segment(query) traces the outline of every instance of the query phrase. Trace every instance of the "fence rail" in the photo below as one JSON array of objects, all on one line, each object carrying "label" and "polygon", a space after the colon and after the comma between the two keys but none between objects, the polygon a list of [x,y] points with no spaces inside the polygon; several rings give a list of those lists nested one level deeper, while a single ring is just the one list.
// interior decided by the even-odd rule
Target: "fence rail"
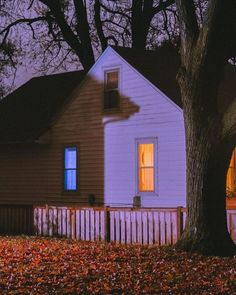
[{"label": "fence rail", "polygon": [[[59,207],[38,207],[34,208],[34,224],[37,235],[44,236],[51,236],[66,237],[79,240],[94,241],[107,241],[128,244],[135,244],[133,243],[144,244],[171,245],[177,241],[181,234],[185,225],[186,215],[186,209],[180,207],[174,208],[137,209],[129,208],[81,208]],[[227,210],[228,229],[232,238],[236,243],[236,210]]]}]

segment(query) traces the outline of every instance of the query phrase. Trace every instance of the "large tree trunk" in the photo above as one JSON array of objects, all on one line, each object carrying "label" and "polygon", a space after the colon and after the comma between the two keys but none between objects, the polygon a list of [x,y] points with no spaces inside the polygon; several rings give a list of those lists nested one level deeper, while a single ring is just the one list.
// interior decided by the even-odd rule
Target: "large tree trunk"
[{"label": "large tree trunk", "polygon": [[[190,82],[186,76],[184,81],[179,80],[186,85],[181,87],[184,107],[184,115],[186,135],[187,157],[187,200],[188,216],[185,230],[177,246],[184,250],[197,252],[208,255],[215,255],[226,256],[236,254],[236,247],[231,239],[227,229],[226,208],[226,176],[230,159],[234,146],[233,142],[222,138],[222,119],[212,107],[210,112],[206,104],[198,105],[194,105],[194,101],[201,101],[195,96],[207,94],[216,95],[216,91],[210,91],[195,79]],[[190,100],[189,97],[195,97]]]},{"label": "large tree trunk", "polygon": [[181,67],[178,76],[183,106],[185,125],[187,153],[187,220],[185,230],[177,245],[182,249],[199,252],[203,254],[228,256],[236,253],[236,247],[227,231],[226,206],[226,175],[232,151],[236,144],[235,140],[236,130],[236,99],[230,103],[226,110],[219,109],[219,89],[226,63],[232,55],[232,49],[236,47],[235,38],[236,34],[235,23],[236,4],[234,0],[209,0],[203,25],[199,27],[197,19],[195,4],[193,0],[176,0],[181,36]]}]

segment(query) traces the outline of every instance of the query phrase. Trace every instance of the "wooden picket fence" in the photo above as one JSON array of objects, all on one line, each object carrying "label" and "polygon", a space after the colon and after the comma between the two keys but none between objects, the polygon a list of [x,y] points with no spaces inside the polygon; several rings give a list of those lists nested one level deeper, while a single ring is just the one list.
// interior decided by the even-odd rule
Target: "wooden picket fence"
[{"label": "wooden picket fence", "polygon": [[[79,240],[94,241],[104,241],[128,244],[135,244],[133,243],[143,244],[172,245],[177,241],[181,234],[185,225],[186,215],[186,209],[181,207],[173,208],[150,208],[146,209],[122,208],[81,208],[59,207],[38,207],[34,208],[34,224],[37,236],[50,236],[65,237]],[[227,210],[228,228],[232,238],[236,243],[236,210]]]}]

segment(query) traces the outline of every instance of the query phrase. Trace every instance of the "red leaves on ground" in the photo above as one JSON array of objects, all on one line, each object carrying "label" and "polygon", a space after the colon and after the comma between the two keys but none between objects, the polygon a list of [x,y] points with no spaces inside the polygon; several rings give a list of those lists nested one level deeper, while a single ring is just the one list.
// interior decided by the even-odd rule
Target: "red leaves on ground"
[{"label": "red leaves on ground", "polygon": [[27,238],[19,237],[14,238],[2,237],[0,241],[0,294],[209,294],[236,294],[236,259],[211,257],[207,258],[196,254],[186,254],[169,247],[128,246],[115,244],[108,244],[57,239],[38,238],[32,237]]}]

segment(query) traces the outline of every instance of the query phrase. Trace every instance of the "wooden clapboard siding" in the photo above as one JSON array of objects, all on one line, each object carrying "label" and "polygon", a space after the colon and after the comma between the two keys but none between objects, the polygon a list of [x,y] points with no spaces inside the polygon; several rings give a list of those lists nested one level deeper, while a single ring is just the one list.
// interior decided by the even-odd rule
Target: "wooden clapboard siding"
[{"label": "wooden clapboard siding", "polygon": [[[52,236],[65,237],[79,240],[94,241],[105,241],[124,244],[163,245],[171,245],[175,244],[182,233],[185,226],[186,218],[186,209],[181,207],[173,208],[154,208],[142,209],[120,208],[95,208],[73,207],[34,207],[34,217],[35,233],[40,236]],[[236,210],[227,209],[227,221],[229,233],[236,244]]]},{"label": "wooden clapboard siding", "polygon": [[[69,202],[88,203],[88,194],[94,194],[96,198],[96,203],[103,203],[103,190],[104,176],[103,169],[104,155],[103,132],[101,108],[101,97],[99,89],[102,86],[96,81],[88,79],[85,84],[75,95],[72,102],[61,116],[52,129],[52,146],[50,150],[49,163],[49,176],[52,180],[54,185],[49,188],[48,196],[51,200],[58,201],[58,197],[55,196],[59,193],[61,202]],[[62,192],[62,184],[63,180],[62,168],[63,148],[66,144],[78,145],[79,168],[79,192],[74,194],[70,193]],[[91,92],[87,90],[91,88]]]},{"label": "wooden clapboard siding", "polygon": [[[108,48],[87,75],[83,82],[77,87],[64,104],[60,112],[51,122],[49,130],[40,139],[48,140],[47,144],[20,145],[0,147],[0,204],[65,204],[88,204],[88,194],[94,194],[96,198],[96,206],[105,204],[119,206],[132,206],[134,196],[138,194],[137,173],[136,168],[135,139],[148,138],[156,138],[157,142],[157,189],[155,194],[141,194],[141,202],[143,207],[162,207],[185,206],[186,191],[185,174],[186,167],[184,126],[182,110],[121,57],[114,49]],[[75,193],[64,193],[63,188],[63,146],[72,144],[77,145],[79,149],[79,190]],[[105,70],[119,68],[120,72],[120,111],[108,114],[103,112],[103,82]],[[144,226],[138,221],[139,226],[152,227],[151,218],[160,220],[159,213],[155,212],[149,216],[144,214]],[[134,229],[133,224],[137,217],[135,211],[130,216],[124,213],[131,226],[131,233]],[[117,227],[117,236],[121,239],[117,223],[118,214],[114,216],[114,222]],[[161,241],[164,237],[156,237],[155,227],[152,236]],[[155,226],[163,227],[161,222]],[[133,236],[134,240],[141,237]],[[166,218],[173,218],[167,214]],[[172,230],[166,227],[166,231]]]},{"label": "wooden clapboard siding", "polygon": [[[46,145],[33,145],[21,147],[17,146],[8,146],[0,150],[0,203],[29,203],[33,204],[48,203],[64,204],[75,203],[88,203],[88,194],[95,194],[97,204],[103,204],[104,175],[103,171],[104,159],[104,139],[102,117],[102,83],[88,77],[83,87],[76,91],[69,107],[65,106],[65,111],[62,112],[60,117],[52,127],[50,131],[50,142]],[[79,190],[75,193],[67,193],[63,191],[63,147],[70,144],[78,146],[79,152]]]},{"label": "wooden clapboard siding", "polygon": [[12,204],[10,203],[19,204],[31,204],[34,202],[43,201],[47,200],[47,147],[43,146],[6,146],[0,148],[0,204]]},{"label": "wooden clapboard siding", "polygon": [[[142,206],[151,207],[185,206],[185,146],[183,116],[181,110],[167,99],[164,94],[159,91],[154,87],[129,65],[118,57],[115,53],[111,52],[106,57],[106,66],[111,67],[115,64],[120,66],[121,70],[121,87],[120,91],[124,101],[122,105],[126,110],[126,119],[122,121],[122,117],[112,121],[111,118],[107,118],[107,123],[104,130],[105,134],[105,204],[112,206],[117,205],[123,206],[132,204],[134,195],[141,194],[141,200]],[[138,192],[137,174],[135,148],[135,139],[142,139],[144,138],[156,138],[157,142],[157,148],[156,153],[157,161],[157,189],[155,193],[146,195]]]}]

